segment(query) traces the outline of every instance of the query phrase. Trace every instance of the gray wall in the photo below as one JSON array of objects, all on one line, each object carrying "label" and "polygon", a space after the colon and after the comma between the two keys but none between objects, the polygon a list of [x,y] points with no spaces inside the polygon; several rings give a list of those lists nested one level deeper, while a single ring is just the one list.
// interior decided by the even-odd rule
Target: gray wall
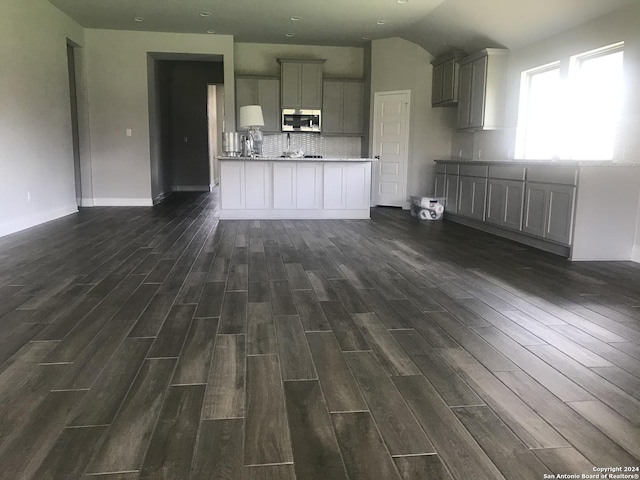
[{"label": "gray wall", "polygon": [[[67,39],[80,46],[84,44],[83,29],[45,0],[3,0],[0,17],[0,57],[3,63],[0,76],[0,236],[32,226],[76,211],[69,88],[66,49]],[[79,72],[78,85],[79,115],[85,116],[85,89],[83,49],[80,49],[77,68]],[[81,136],[86,134],[86,119],[81,117]],[[86,145],[84,135],[81,146]]]},{"label": "gray wall", "polygon": [[[398,38],[372,41],[371,74],[371,104],[376,92],[403,90],[411,90],[409,146],[408,155],[408,176],[407,195],[433,195],[435,176],[435,165],[432,161],[438,158],[449,158],[450,154],[452,133],[455,129],[456,108],[431,108],[431,84],[432,68],[430,63],[432,56],[421,47],[408,41]],[[369,122],[373,121],[373,105]]]},{"label": "gray wall", "polygon": [[[159,194],[162,189],[158,187],[156,192],[152,192],[152,164],[161,165],[162,159],[151,160],[154,155],[158,155],[158,139],[152,130],[157,123],[152,120],[153,107],[150,103],[150,91],[156,83],[149,81],[149,63],[146,59],[150,53],[156,58],[164,58],[168,55],[222,55],[225,69],[224,82],[227,87],[225,98],[227,121],[232,131],[235,126],[233,75],[233,37],[225,35],[203,35],[85,29],[89,98],[89,109],[91,121],[91,150],[94,196],[97,205],[152,205],[152,193]],[[126,129],[132,129],[132,137],[126,136]]]}]

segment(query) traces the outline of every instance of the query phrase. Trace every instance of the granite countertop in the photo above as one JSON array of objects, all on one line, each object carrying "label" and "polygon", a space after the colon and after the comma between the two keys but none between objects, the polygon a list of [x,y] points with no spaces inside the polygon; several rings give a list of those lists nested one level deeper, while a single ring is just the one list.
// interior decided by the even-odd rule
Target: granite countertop
[{"label": "granite countertop", "polygon": [[239,157],[219,156],[218,160],[245,161],[293,161],[306,162],[304,161],[313,162],[359,162],[378,161],[374,158],[337,157],[312,158],[296,157],[270,157],[266,156],[258,157]]},{"label": "granite countertop", "polygon": [[511,166],[515,165],[530,166],[556,166],[579,167],[640,167],[640,163],[605,161],[589,161],[567,160],[560,160],[556,161],[548,160],[481,160],[455,159],[435,159],[435,163],[448,163],[472,165],[490,165]]}]

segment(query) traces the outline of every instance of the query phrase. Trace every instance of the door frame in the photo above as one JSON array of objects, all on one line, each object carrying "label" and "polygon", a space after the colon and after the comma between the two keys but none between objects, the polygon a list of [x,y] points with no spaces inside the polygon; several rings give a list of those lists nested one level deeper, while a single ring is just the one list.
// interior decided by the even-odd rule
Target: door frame
[{"label": "door frame", "polygon": [[[408,89],[404,90],[384,91],[374,92],[372,128],[373,132],[372,139],[372,151],[374,157],[380,156],[380,152],[377,152],[378,138],[378,130],[376,127],[378,119],[378,103],[382,97],[389,95],[406,94],[406,109],[405,113],[406,121],[406,128],[404,141],[406,160],[403,167],[404,182],[401,184],[403,201],[403,209],[409,209],[410,203],[407,199],[408,179],[409,150],[410,124],[411,90]],[[377,198],[378,168],[373,168],[371,192],[371,206],[377,206]]]}]

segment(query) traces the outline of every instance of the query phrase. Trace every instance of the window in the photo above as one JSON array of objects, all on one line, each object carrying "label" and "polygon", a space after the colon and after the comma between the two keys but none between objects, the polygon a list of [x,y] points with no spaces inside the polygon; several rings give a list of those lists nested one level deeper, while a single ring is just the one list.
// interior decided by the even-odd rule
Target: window
[{"label": "window", "polygon": [[564,75],[559,62],[523,72],[522,76],[519,120],[518,124],[516,157],[526,159],[544,159],[613,160],[616,128],[623,101],[623,44],[621,43],[571,57],[569,62],[568,75]]},{"label": "window", "polygon": [[524,72],[522,76],[522,84],[520,104],[520,112],[519,131],[519,149],[516,153],[517,158],[530,159],[551,159],[558,154],[560,142],[560,69],[559,62]]},{"label": "window", "polygon": [[569,82],[571,95],[570,115],[568,133],[568,144],[564,153],[564,158],[604,160],[613,158],[616,128],[623,100],[623,57],[622,44],[573,57],[571,61]]}]

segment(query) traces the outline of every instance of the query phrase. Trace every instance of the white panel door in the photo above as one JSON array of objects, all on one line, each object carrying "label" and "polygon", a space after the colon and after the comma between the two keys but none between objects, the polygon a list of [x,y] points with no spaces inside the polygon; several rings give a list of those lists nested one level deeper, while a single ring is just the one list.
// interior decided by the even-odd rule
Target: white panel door
[{"label": "white panel door", "polygon": [[296,179],[296,209],[317,209],[322,208],[320,204],[322,195],[322,180],[323,164],[314,162],[297,162]]},{"label": "white panel door", "polygon": [[379,157],[379,161],[374,163],[375,172],[374,179],[374,201],[375,205],[408,207],[408,199],[406,193],[407,185],[409,109],[410,91],[400,92],[375,92],[374,109],[374,133],[373,143],[375,156]]},{"label": "white panel door", "polygon": [[247,161],[245,164],[245,207],[248,209],[266,209],[270,208],[270,199],[271,191],[270,186],[271,182],[270,169],[270,162],[260,161],[253,162]]},{"label": "white panel door", "polygon": [[296,162],[274,162],[273,167],[273,209],[296,209]]},{"label": "white panel door", "polygon": [[245,209],[245,173],[244,162],[238,161],[232,161],[230,162],[220,162],[220,168],[221,172],[220,177],[222,179],[220,187],[221,195],[221,208],[226,209]]}]

